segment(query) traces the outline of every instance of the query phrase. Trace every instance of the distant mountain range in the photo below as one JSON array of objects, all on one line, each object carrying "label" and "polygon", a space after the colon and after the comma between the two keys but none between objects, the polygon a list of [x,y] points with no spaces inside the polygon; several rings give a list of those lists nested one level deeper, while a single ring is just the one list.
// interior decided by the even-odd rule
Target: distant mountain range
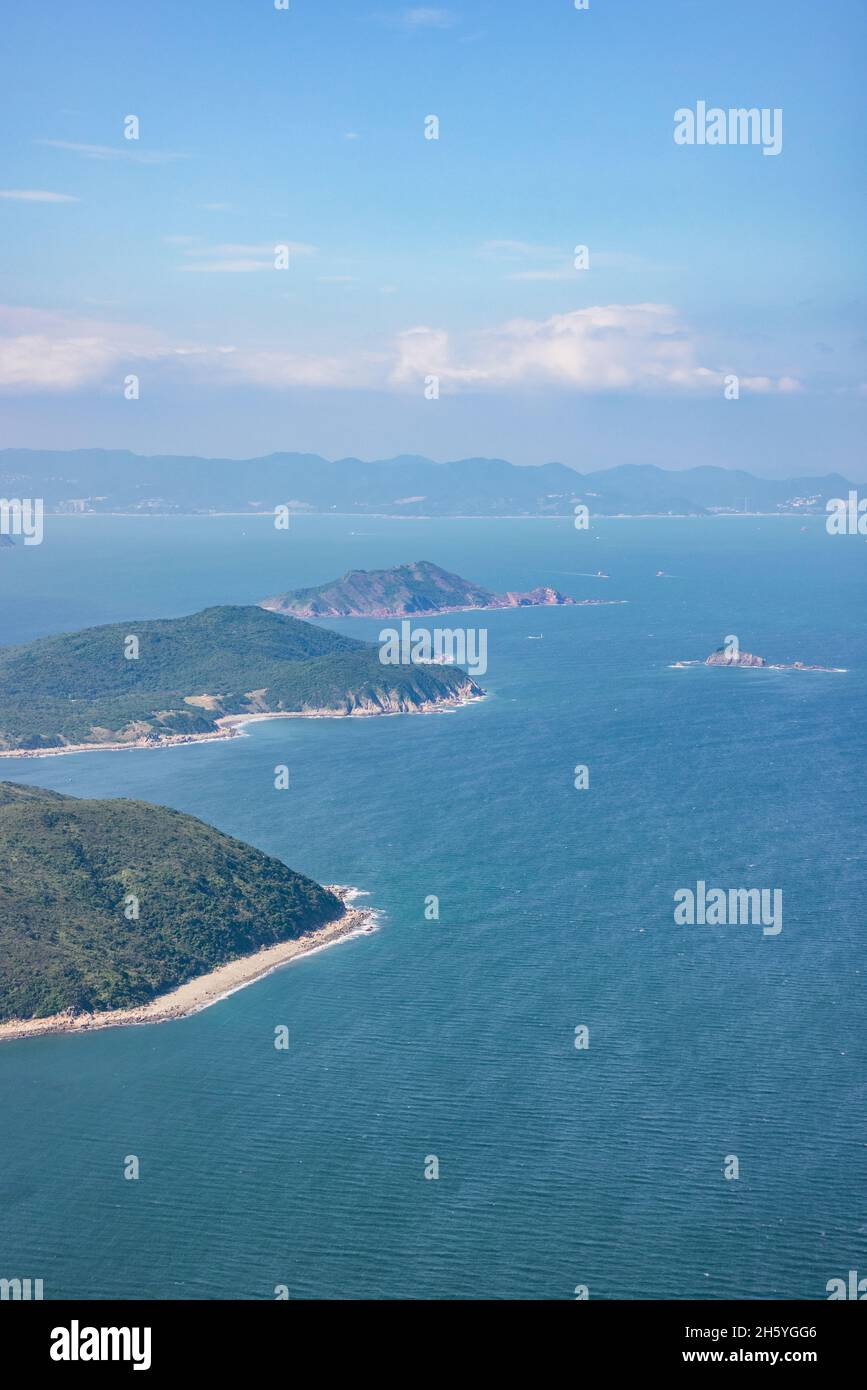
[{"label": "distant mountain range", "polygon": [[721,512],[823,512],[828,498],[844,496],[855,485],[838,474],[781,480],[763,479],[743,471],[707,466],[672,472],[650,465],[627,465],[583,474],[557,462],[524,468],[500,459],[471,458],[440,464],[416,455],[371,462],[351,458],[330,461],[313,454],[281,453],[243,460],[181,456],[140,456],[124,450],[51,451],[10,449],[0,451],[0,497],[41,497],[48,512],[179,514],[269,512],[282,503],[294,511],[403,516],[567,516],[580,501],[595,515],[702,515]]},{"label": "distant mountain range", "polygon": [[460,577],[428,561],[418,561],[382,570],[352,570],[338,579],[321,585],[278,594],[262,601],[261,608],[298,618],[422,616],[454,611],[542,606],[571,605],[579,602],[550,587],[538,587],[529,591],[500,594]]}]

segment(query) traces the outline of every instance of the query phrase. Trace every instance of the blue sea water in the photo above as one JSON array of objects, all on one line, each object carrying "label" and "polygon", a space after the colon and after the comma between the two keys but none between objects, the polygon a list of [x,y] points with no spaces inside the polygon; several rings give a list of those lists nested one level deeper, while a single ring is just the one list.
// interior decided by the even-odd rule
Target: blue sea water
[{"label": "blue sea water", "polygon": [[[228,743],[2,762],[0,776],[85,796],[134,796],[189,811],[321,880],[362,886],[383,915],[382,930],[299,961],[186,1021],[0,1045],[0,1276],[44,1278],[46,1297],[271,1298],[282,1283],[294,1298],[567,1298],[583,1283],[593,1298],[824,1298],[828,1279],[867,1269],[867,1039],[865,1035],[865,558],[863,538],[827,536],[821,519],[609,520],[582,534],[565,521],[397,521],[337,517],[297,519],[287,534],[260,518],[48,518],[44,545],[0,555],[0,643],[122,618],[175,615],[331,578],[345,570],[426,557],[496,589],[552,584],[580,597],[622,597],[628,604],[448,616],[488,631],[487,700],[451,713],[366,720],[270,721]],[[675,926],[673,893],[701,879],[714,886],[782,888],[784,928]],[[729,634],[770,660],[847,667],[845,674],[671,668],[672,661],[703,657]],[[372,639],[383,624],[361,621],[333,625]],[[289,765],[290,789],[274,790],[275,764]],[[124,1158],[139,1157],[141,1179],[124,1181]],[[273,1048],[277,1025],[289,1027],[290,1051]],[[577,763],[589,766],[590,788],[573,787]],[[441,918],[425,920],[425,898],[436,894]],[[739,1179],[723,1177],[728,1155],[739,1158]],[[577,1026],[589,1028],[589,1048],[574,1047]],[[435,1154],[439,1180],[423,1177]]]}]

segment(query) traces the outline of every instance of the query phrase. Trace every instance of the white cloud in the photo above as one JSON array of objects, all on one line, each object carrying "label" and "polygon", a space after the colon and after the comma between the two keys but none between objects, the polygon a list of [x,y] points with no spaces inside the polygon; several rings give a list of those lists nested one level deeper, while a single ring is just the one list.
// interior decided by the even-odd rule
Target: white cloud
[{"label": "white cloud", "polygon": [[[669,305],[646,304],[597,306],[555,315],[545,320],[516,319],[474,336],[458,355],[454,352],[447,332],[422,325],[399,335],[398,360],[389,378],[394,386],[416,386],[428,375],[437,375],[444,389],[513,389],[547,387],[590,392],[722,389],[725,372],[699,364],[697,342]],[[791,392],[799,387],[792,379],[749,378],[740,383],[748,390]]]},{"label": "white cloud", "polygon": [[[510,271],[504,278],[513,281],[567,281],[587,272],[577,271],[574,263],[575,247],[554,246],[505,239],[487,241],[478,248],[483,257],[500,261],[515,262],[534,260],[542,262],[544,267]],[[628,271],[646,271],[657,269],[642,257],[631,253],[600,250],[587,246],[588,268]]]},{"label": "white cloud", "polygon": [[316,255],[318,248],[305,243],[275,240],[274,242],[259,244],[229,243],[211,247],[195,246],[185,248],[185,255],[197,257],[194,263],[180,265],[180,270],[199,273],[250,273],[274,269],[277,247],[286,248],[290,257]]},{"label": "white cloud", "polygon": [[776,379],[764,376],[756,377],[742,377],[739,382],[740,387],[752,392],[760,394],[795,394],[803,391],[803,384],[796,379],[785,376]]},{"label": "white cloud", "polygon": [[52,139],[43,139],[35,143],[77,154],[86,159],[106,161],[119,160],[151,165],[168,163],[188,158],[185,154],[139,148],[140,142],[124,140],[123,145],[109,146]]},{"label": "white cloud", "polygon": [[221,256],[230,255],[252,255],[273,256],[276,246],[286,247],[292,255],[316,255],[318,248],[309,244],[282,240],[278,238],[271,242],[255,244],[243,243],[233,243],[221,244],[212,248],[205,254],[212,254]]},{"label": "white cloud", "polygon": [[120,370],[122,364],[129,364],[126,370],[132,370],[137,362],[169,356],[172,350],[159,333],[150,329],[93,320],[76,320],[51,312],[28,308],[7,308],[0,306],[0,387],[15,390],[67,391],[102,381],[113,369]]},{"label": "white cloud", "polygon": [[43,190],[0,190],[0,197],[11,200],[27,202],[48,203],[67,203],[80,201],[77,197]]},{"label": "white cloud", "polygon": [[531,257],[546,258],[564,255],[564,248],[531,243],[525,241],[510,239],[497,239],[484,242],[479,248],[481,254],[499,259],[516,260],[525,259]]},{"label": "white cloud", "polygon": [[264,350],[236,350],[224,357],[219,365],[229,374],[250,384],[276,389],[300,386],[320,388],[354,389],[382,385],[383,372],[375,357],[364,354],[343,357]]},{"label": "white cloud", "polygon": [[577,280],[578,276],[584,272],[577,271],[572,265],[559,269],[538,270],[509,273],[505,278],[512,281],[556,281]]},{"label": "white cloud", "polygon": [[268,262],[258,260],[239,258],[220,260],[183,265],[178,268],[185,272],[221,274],[230,273],[252,273],[274,268],[273,259]]},{"label": "white cloud", "polygon": [[146,327],[94,319],[73,318],[41,309],[0,307],[0,389],[19,391],[61,392],[99,385],[115,378],[119,388],[126,373],[139,371],[143,364],[158,365],[199,378],[231,380],[278,389],[294,386],[348,388],[376,385],[383,387],[389,362],[374,354],[357,353],[338,356],[224,345],[174,342],[155,330]]},{"label": "white cloud", "polygon": [[[170,340],[167,335],[140,325],[71,317],[32,308],[0,308],[0,387],[10,390],[68,391],[118,380],[145,362],[201,379],[241,382],[278,390],[293,387],[419,391],[426,375],[438,375],[443,391],[548,389],[598,393],[609,391],[720,392],[730,368],[703,366],[697,341],[670,306],[645,303],[589,307],[542,320],[516,319],[454,343],[446,330],[428,326],[412,327],[383,349],[348,350],[329,354],[239,343],[230,346]],[[795,377],[742,376],[739,384],[745,392],[789,395],[804,389]]]},{"label": "white cloud", "polygon": [[445,8],[429,7],[412,7],[402,11],[396,21],[403,27],[414,29],[426,28],[445,29],[453,27],[457,22],[457,16],[451,11]]}]

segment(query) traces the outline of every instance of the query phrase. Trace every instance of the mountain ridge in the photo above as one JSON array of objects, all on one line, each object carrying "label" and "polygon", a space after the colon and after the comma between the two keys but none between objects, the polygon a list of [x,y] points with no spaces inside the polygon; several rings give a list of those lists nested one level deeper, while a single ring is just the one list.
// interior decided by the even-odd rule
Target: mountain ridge
[{"label": "mountain ridge", "polygon": [[427,616],[456,611],[500,609],[517,607],[575,605],[578,601],[553,588],[540,586],[529,591],[500,594],[467,580],[429,561],[416,561],[378,570],[349,570],[336,580],[274,595],[262,600],[259,606],[266,610],[303,618],[342,617],[378,617]]},{"label": "mountain ridge", "polygon": [[0,451],[0,496],[42,496],[47,512],[134,513],[150,515],[272,512],[279,504],[298,512],[404,516],[568,516],[580,501],[595,515],[706,515],[721,512],[824,512],[829,497],[843,496],[856,485],[838,473],[767,480],[743,471],[706,465],[675,471],[648,464],[629,464],[583,473],[558,462],[523,467],[502,459],[477,457],[439,463],[417,455],[399,455],[391,459],[366,461],[350,457],[331,461],[317,454],[282,452],[241,460],[184,455],[139,455],[127,450],[86,450],[58,451],[7,449]]},{"label": "mountain ridge", "polygon": [[383,665],[376,646],[256,607],[224,606],[212,607],[186,617],[114,623],[48,637],[0,650],[0,748],[4,753],[60,751],[65,747],[139,745],[219,735],[225,720],[265,714],[366,714],[408,712],[459,703],[484,693],[461,668],[424,665]]}]

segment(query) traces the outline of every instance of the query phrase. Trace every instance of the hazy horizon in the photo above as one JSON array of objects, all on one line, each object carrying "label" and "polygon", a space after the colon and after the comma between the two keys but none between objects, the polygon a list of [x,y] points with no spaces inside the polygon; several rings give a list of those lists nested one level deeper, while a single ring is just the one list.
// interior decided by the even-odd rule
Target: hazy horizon
[{"label": "hazy horizon", "polygon": [[[127,453],[146,460],[161,458],[188,458],[202,461],[217,460],[242,464],[283,456],[315,456],[325,463],[396,464],[413,461],[442,465],[479,462],[504,463],[522,468],[534,468],[554,464],[572,469],[580,476],[627,467],[650,467],[665,472],[679,473],[701,468],[721,468],[725,466],[705,461],[666,465],[661,464],[609,462],[593,466],[580,466],[560,458],[544,458],[534,462],[492,454],[462,454],[451,457],[429,455],[406,450],[387,456],[376,457],[353,453],[329,456],[316,449],[304,450],[298,448],[278,447],[259,453],[241,453],[223,450],[217,453],[207,453],[170,448],[141,451],[122,445],[72,445],[56,449],[50,446],[18,445],[7,444],[0,448],[0,458],[4,453],[25,450],[35,453]],[[852,481],[859,482],[858,471],[864,464],[857,464],[847,472],[846,468],[818,467],[814,470],[764,472],[758,468],[746,468],[740,463],[731,465],[726,471],[747,473],[759,480],[775,481],[808,477],[822,478],[838,473]]]},{"label": "hazy horizon", "polygon": [[[143,32],[137,12],[96,0],[86,7],[20,9],[8,18],[8,42],[18,61],[7,74],[5,163],[0,176],[0,393],[4,444],[26,448],[126,447],[138,452],[252,457],[287,448],[341,458],[500,456],[522,466],[556,460],[586,472],[627,463],[742,467],[768,478],[856,469],[867,406],[867,337],[863,331],[864,209],[856,172],[867,135],[859,78],[866,14],[850,0],[821,15],[805,0],[756,6],[735,0],[721,12],[680,0],[653,7],[555,6],[548,12],[492,0],[438,7],[252,6],[214,0],[204,25],[198,12],[154,0]],[[686,146],[677,141],[678,113],[712,105],[768,117],[776,138]],[[73,55],[88,53],[87,84]],[[736,400],[723,394],[731,376],[740,384]]]}]

